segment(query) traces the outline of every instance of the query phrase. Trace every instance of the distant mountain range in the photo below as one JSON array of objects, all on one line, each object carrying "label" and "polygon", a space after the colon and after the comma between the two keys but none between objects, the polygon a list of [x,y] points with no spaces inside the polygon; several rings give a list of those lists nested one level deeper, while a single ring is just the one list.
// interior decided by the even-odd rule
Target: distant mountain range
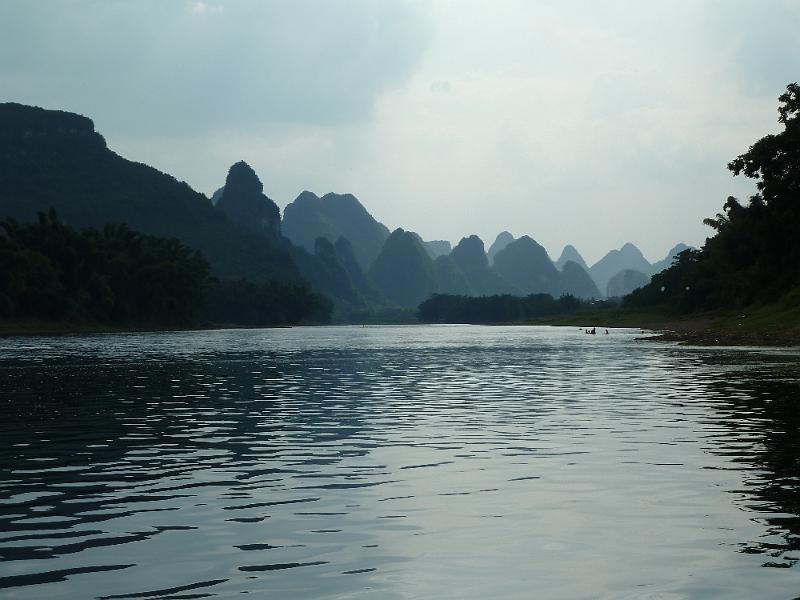
[{"label": "distant mountain range", "polygon": [[570,260],[580,266],[584,270],[588,272],[589,268],[583,258],[574,246],[568,244],[564,248],[559,258],[555,263],[556,267],[560,270],[563,270],[564,265]]},{"label": "distant mountain range", "polygon": [[110,151],[90,119],[74,114],[13,104],[0,104],[0,216],[26,221],[35,220],[37,212],[53,207],[64,222],[79,227],[124,223],[145,233],[174,237],[202,252],[218,277],[305,283],[334,300],[343,316],[350,310],[384,306],[414,307],[434,293],[469,295],[571,294],[584,299],[621,295],[647,282],[650,276],[668,267],[675,255],[688,247],[679,243],[664,259],[651,265],[633,244],[627,243],[589,267],[575,247],[567,244],[555,263],[533,238],[501,232],[486,252],[483,241],[475,235],[465,237],[454,247],[446,240],[425,241],[417,234],[400,228],[391,233],[351,194],[328,193],[320,197],[306,190],[284,208],[282,219],[277,205],[264,192],[264,186],[253,169],[242,161],[231,166],[224,184],[210,199],[158,170],[125,159]]},{"label": "distant mountain range", "polygon": [[283,234],[295,244],[313,251],[317,237],[323,237],[333,242],[340,237],[348,239],[363,270],[367,270],[379,254],[390,233],[387,227],[376,221],[354,195],[329,193],[321,197],[309,191],[303,191],[294,201],[285,207],[283,218]]}]

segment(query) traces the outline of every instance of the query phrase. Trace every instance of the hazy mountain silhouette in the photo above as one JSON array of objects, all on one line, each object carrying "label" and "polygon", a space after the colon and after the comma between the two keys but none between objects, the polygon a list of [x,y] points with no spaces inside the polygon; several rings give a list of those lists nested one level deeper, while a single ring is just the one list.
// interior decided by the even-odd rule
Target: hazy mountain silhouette
[{"label": "hazy mountain silhouette", "polygon": [[634,290],[648,284],[650,280],[649,276],[643,272],[631,269],[625,269],[614,276],[609,280],[606,291],[606,295],[610,298],[625,296]]},{"label": "hazy mountain silhouette", "polygon": [[474,295],[481,296],[500,294],[522,294],[521,290],[506,280],[489,266],[487,257],[485,253],[483,241],[476,234],[461,239],[450,255],[454,262],[464,275]]},{"label": "hazy mountain silhouette", "polygon": [[334,248],[339,262],[344,268],[353,287],[368,304],[377,305],[384,305],[386,300],[370,281],[355,256],[352,246],[349,241],[343,237],[339,237],[334,244]]},{"label": "hazy mountain silhouette", "polygon": [[425,248],[432,260],[444,255],[449,255],[452,250],[452,247],[450,242],[446,240],[434,240],[430,241],[422,241]]},{"label": "hazy mountain silhouette", "polygon": [[218,200],[216,206],[226,214],[231,221],[245,227],[274,238],[280,236],[280,212],[277,205],[269,198],[263,194],[263,185],[253,169],[244,161],[240,161],[231,166],[226,179],[226,183]]},{"label": "hazy mountain silhouette", "polygon": [[374,219],[353,194],[339,194],[329,193],[320,198],[310,191],[304,191],[284,209],[282,230],[284,235],[295,244],[313,250],[316,238],[323,237],[334,243],[341,235],[350,241],[354,253],[362,268],[367,270],[380,252],[384,243],[389,236],[389,229]]},{"label": "hazy mountain silhouette", "polygon": [[434,269],[438,285],[438,289],[439,293],[469,296],[473,294],[466,277],[450,255],[440,255],[434,261]]},{"label": "hazy mountain silhouette", "polygon": [[319,237],[315,243],[314,257],[319,266],[314,276],[316,286],[321,289],[325,289],[329,295],[353,305],[358,306],[364,305],[364,300],[355,288],[347,272],[346,268],[340,258],[334,246],[327,238]]},{"label": "hazy mountain silhouette", "polygon": [[663,260],[653,263],[651,267],[650,274],[653,275],[658,273],[668,268],[672,265],[674,259],[680,252],[692,248],[684,243],[679,243],[668,252],[666,257]]},{"label": "hazy mountain silhouette", "polygon": [[494,265],[494,259],[497,253],[503,249],[509,244],[515,240],[512,234],[507,231],[504,231],[497,235],[495,240],[490,247],[487,253],[488,261],[490,265]]},{"label": "hazy mountain silhouette", "polygon": [[545,249],[526,234],[510,243],[496,254],[493,269],[506,280],[515,286],[525,294],[544,293],[558,296],[561,288],[560,281],[560,274],[551,261]]},{"label": "hazy mountain silhouette", "polygon": [[438,290],[433,263],[415,233],[397,228],[387,239],[369,271],[369,277],[379,290],[390,302],[403,307],[415,307]]},{"label": "hazy mountain silhouette", "polygon": [[38,212],[45,212],[53,206],[63,222],[72,226],[101,228],[109,223],[124,223],[143,233],[176,238],[191,247],[200,250],[209,262],[214,275],[224,278],[248,278],[254,281],[270,280],[300,281],[298,269],[286,252],[278,248],[263,235],[232,222],[203,195],[194,191],[186,184],[151,167],[124,159],[107,148],[104,138],[95,131],[92,120],[76,114],[7,103],[0,105],[0,209],[0,215],[23,221],[34,221]]},{"label": "hazy mountain silhouette", "polygon": [[555,266],[561,271],[567,261],[573,261],[583,268],[588,274],[589,268],[581,255],[574,246],[568,244],[564,247],[560,256],[555,262]]},{"label": "hazy mountain silhouette", "polygon": [[625,270],[635,270],[645,274],[650,272],[651,266],[636,246],[630,243],[626,243],[618,250],[612,250],[590,268],[588,273],[590,274],[600,290],[606,290],[609,280],[618,273]]},{"label": "hazy mountain silhouette", "polygon": [[567,260],[563,265],[560,276],[561,294],[570,294],[582,299],[597,299],[602,297],[595,283],[587,271],[575,261]]},{"label": "hazy mountain silhouette", "polygon": [[450,254],[451,250],[451,246],[449,241],[439,240],[426,242],[420,235],[415,232],[410,232],[415,236],[426,251],[432,261],[440,255]]}]

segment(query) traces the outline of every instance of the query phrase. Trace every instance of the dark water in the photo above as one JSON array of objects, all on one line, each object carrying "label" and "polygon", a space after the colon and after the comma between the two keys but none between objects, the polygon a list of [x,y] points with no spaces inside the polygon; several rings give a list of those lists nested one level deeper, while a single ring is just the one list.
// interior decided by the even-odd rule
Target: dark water
[{"label": "dark water", "polygon": [[569,328],[455,327],[335,328],[120,335],[0,340],[0,599],[174,598],[797,598],[800,594],[800,357],[792,352],[679,348],[634,340],[635,331],[590,337]]}]

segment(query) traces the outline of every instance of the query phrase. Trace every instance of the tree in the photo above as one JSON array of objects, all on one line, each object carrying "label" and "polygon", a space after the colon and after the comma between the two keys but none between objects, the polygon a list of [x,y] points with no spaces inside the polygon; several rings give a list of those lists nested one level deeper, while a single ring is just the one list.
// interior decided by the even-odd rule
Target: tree
[{"label": "tree", "polygon": [[800,86],[793,82],[779,98],[779,121],[783,126],[783,131],[760,138],[747,151],[730,162],[728,168],[734,174],[755,179],[758,192],[745,205],[730,196],[717,216],[703,221],[716,231],[706,242],[700,252],[686,255],[668,270],[654,277],[650,285],[631,294],[625,302],[636,305],[666,304],[686,310],[727,306],[745,306],[755,302],[772,302],[800,284],[800,237],[796,228],[800,219],[800,94]]}]

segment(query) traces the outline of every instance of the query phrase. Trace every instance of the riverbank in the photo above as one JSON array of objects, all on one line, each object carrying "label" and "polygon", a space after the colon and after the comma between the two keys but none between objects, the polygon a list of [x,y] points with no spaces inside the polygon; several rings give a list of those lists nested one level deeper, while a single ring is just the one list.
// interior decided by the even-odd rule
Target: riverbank
[{"label": "riverbank", "polygon": [[74,334],[115,333],[130,331],[135,331],[135,329],[117,327],[95,323],[77,323],[29,319],[31,320],[18,320],[8,321],[0,320],[0,337],[25,336],[69,335]]},{"label": "riverbank", "polygon": [[[232,329],[247,329],[253,327],[246,325],[209,323],[193,326],[176,327],[158,326],[118,326],[94,323],[82,323],[32,320],[10,321],[0,321],[0,337],[80,335],[119,333],[139,333],[176,331],[190,331]],[[273,325],[259,328],[288,328],[292,325]]]},{"label": "riverbank", "polygon": [[[640,311],[622,308],[601,309],[540,318],[514,323],[521,325],[542,325],[607,328],[635,328],[657,332],[656,336],[648,338],[691,345],[714,346],[761,346],[800,347],[800,306],[769,305],[740,311],[720,311],[685,315],[655,311]],[[0,321],[0,337],[22,336],[73,335],[88,334],[163,331],[185,331],[245,328],[248,326],[227,324],[205,324],[192,327],[171,328],[150,326],[132,327],[113,326],[94,323],[70,323],[33,320],[18,321]],[[396,321],[378,322],[372,320],[367,323],[374,325],[414,324],[409,322],[400,323]]]},{"label": "riverbank", "polygon": [[646,312],[620,308],[581,312],[527,321],[526,324],[568,325],[582,327],[596,327],[600,329],[615,327],[629,327],[655,331],[658,335],[654,339],[692,345],[715,346],[776,346],[787,347],[800,346],[800,306],[768,305],[737,311],[720,311],[682,315],[674,313],[654,311]]}]

